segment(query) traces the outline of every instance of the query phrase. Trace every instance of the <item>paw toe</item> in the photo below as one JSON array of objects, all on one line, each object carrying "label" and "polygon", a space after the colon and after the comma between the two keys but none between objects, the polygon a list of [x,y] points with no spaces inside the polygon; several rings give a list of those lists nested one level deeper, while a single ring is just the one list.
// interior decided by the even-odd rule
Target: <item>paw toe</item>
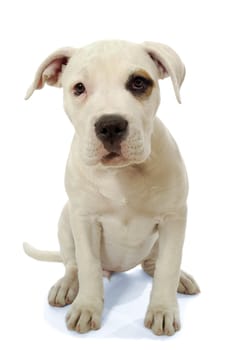
[{"label": "paw toe", "polygon": [[75,278],[75,280],[66,279],[68,278],[64,277],[58,281],[50,290],[48,297],[48,301],[51,306],[62,307],[72,303],[76,296],[78,292],[78,282]]},{"label": "paw toe", "polygon": [[150,308],[152,309],[149,309],[146,315],[145,322],[145,326],[153,331],[153,333],[159,336],[164,335],[170,336],[180,329],[180,323],[178,314],[178,310],[175,308],[170,310],[166,308],[162,309],[154,307]]},{"label": "paw toe", "polygon": [[101,324],[101,312],[99,312],[92,307],[76,304],[74,302],[71,307],[71,308],[66,317],[66,320],[67,328],[71,330],[74,330],[80,333],[85,333],[91,330],[96,330],[100,328]]}]

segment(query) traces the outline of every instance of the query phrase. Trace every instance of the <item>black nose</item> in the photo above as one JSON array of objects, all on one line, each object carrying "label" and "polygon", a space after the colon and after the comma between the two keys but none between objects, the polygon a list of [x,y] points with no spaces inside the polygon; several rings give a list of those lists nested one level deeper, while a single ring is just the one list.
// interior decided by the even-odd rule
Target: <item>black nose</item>
[{"label": "black nose", "polygon": [[108,115],[104,115],[95,123],[95,127],[96,137],[103,142],[104,146],[108,151],[113,152],[117,152],[117,148],[119,148],[120,144],[121,141],[127,136],[128,128],[128,121],[126,120],[122,117],[118,115],[114,115],[110,114]]}]

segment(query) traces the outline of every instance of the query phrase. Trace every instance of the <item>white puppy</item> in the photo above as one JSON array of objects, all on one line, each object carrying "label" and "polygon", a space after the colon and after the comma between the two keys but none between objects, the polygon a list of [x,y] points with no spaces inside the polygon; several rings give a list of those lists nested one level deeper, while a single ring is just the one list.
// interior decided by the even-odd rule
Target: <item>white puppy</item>
[{"label": "white puppy", "polygon": [[185,68],[177,54],[170,47],[157,43],[147,42],[141,45],[122,41],[102,41],[80,49],[63,48],[53,53],[42,63],[28,92],[26,98],[30,97],[35,89],[41,89],[45,83],[64,88],[64,108],[74,127],[75,132],[66,168],[65,185],[69,199],[62,212],[59,224],[60,253],[38,251],[25,243],[25,252],[36,259],[62,261],[65,266],[65,275],[50,290],[48,299],[51,305],[62,306],[72,303],[66,319],[67,328],[82,332],[100,328],[103,305],[103,287],[102,274],[128,270],[141,263],[144,270],[154,278],[148,309],[145,318],[145,325],[158,335],[166,334],[171,335],[180,328],[179,313],[176,292],[194,294],[200,291],[193,278],[180,270],[181,261],[186,222],[188,183],[185,167],[175,141],[162,123],[155,115],[160,102],[160,94],[158,80],[170,75],[177,99],[180,103],[179,89],[185,76]]}]

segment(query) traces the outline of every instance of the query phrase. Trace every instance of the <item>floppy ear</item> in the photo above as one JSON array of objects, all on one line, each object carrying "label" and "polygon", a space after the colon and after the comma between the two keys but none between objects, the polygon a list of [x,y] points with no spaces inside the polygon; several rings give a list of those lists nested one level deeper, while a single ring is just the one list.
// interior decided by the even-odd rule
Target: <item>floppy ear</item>
[{"label": "floppy ear", "polygon": [[60,49],[56,51],[46,58],[43,62],[39,67],[37,71],[33,82],[27,92],[25,99],[27,99],[33,94],[34,90],[43,88],[44,84],[46,83],[50,85],[60,87],[61,85],[61,76],[65,65],[67,65],[69,58],[72,56],[75,49],[70,47],[66,47]]},{"label": "floppy ear", "polygon": [[165,79],[168,75],[171,78],[176,97],[179,103],[181,103],[180,94],[180,88],[183,82],[185,75],[185,67],[180,58],[175,51],[168,46],[160,43],[144,42],[143,46],[147,52],[156,64],[158,69],[160,79]]}]

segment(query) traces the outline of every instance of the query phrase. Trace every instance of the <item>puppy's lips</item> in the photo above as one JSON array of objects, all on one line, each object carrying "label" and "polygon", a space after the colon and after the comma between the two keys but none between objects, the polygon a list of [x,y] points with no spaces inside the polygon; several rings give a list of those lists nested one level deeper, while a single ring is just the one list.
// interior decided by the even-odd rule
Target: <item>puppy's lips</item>
[{"label": "puppy's lips", "polygon": [[122,158],[123,160],[122,154],[117,152],[109,152],[109,153],[103,156],[101,160],[103,164],[111,164],[118,163]]},{"label": "puppy's lips", "polygon": [[109,161],[107,160],[111,160],[115,158],[120,156],[120,154],[116,152],[111,152],[109,153],[103,157],[103,159]]}]

